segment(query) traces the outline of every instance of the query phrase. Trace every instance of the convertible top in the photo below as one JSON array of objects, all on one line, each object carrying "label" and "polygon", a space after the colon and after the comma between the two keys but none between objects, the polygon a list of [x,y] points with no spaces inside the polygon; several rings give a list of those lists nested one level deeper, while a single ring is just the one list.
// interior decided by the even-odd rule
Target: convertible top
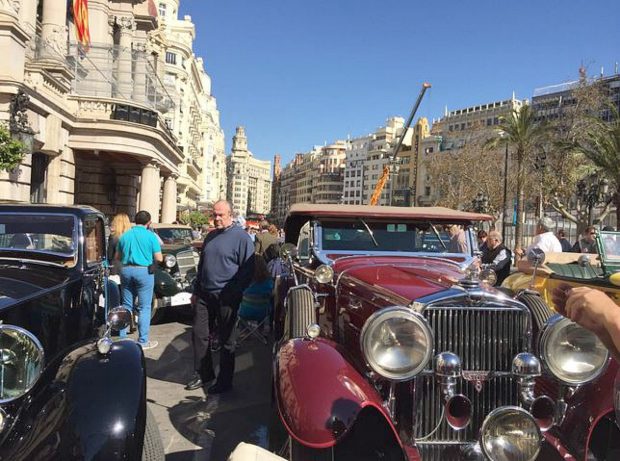
[{"label": "convertible top", "polygon": [[317,204],[303,203],[292,205],[287,215],[285,222],[286,240],[293,243],[297,240],[300,228],[307,221],[314,218],[334,218],[351,219],[355,218],[372,219],[398,219],[431,221],[435,223],[450,223],[466,225],[480,221],[489,221],[493,219],[490,215],[460,211],[442,207],[407,207],[333,204]]}]

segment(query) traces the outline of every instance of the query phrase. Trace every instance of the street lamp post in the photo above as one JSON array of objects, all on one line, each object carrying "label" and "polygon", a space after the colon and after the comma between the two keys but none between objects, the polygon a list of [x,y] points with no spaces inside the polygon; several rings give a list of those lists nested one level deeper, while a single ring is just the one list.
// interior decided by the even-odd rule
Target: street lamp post
[{"label": "street lamp post", "polygon": [[507,205],[507,188],[508,166],[508,145],[506,142],[505,146],[504,165],[504,173],[503,196],[503,208],[502,231],[502,241],[505,242],[506,234],[506,228],[508,212]]},{"label": "street lamp post", "polygon": [[607,178],[599,178],[595,173],[586,178],[582,179],[577,182],[577,186],[576,194],[578,199],[586,205],[587,217],[588,226],[593,224],[593,211],[596,205],[609,199],[608,182]]},{"label": "street lamp post", "polygon": [[540,172],[540,185],[537,210],[537,217],[540,218],[543,216],[543,191],[545,175],[546,164],[547,156],[544,147],[540,152],[536,154],[534,166],[535,169]]},{"label": "street lamp post", "polygon": [[472,207],[475,212],[480,213],[484,213],[488,212],[489,200],[487,196],[481,192],[479,192],[476,197],[472,201]]},{"label": "street lamp post", "polygon": [[30,127],[27,112],[30,99],[28,95],[24,93],[24,91],[20,89],[11,99],[9,111],[9,130],[13,137],[23,143],[25,148],[28,153],[32,152],[35,131]]}]

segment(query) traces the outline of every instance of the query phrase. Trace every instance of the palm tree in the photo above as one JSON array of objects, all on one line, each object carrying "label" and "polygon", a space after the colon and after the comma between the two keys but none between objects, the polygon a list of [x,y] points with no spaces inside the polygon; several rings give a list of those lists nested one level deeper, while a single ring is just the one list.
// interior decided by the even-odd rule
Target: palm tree
[{"label": "palm tree", "polygon": [[511,148],[513,164],[516,168],[517,214],[515,233],[515,248],[522,248],[522,227],[524,211],[526,175],[532,156],[536,149],[542,142],[547,130],[547,126],[535,120],[534,113],[529,104],[524,104],[520,107],[514,108],[507,117],[501,117],[496,131],[497,136],[488,140],[484,147],[493,148],[503,145]]},{"label": "palm tree", "polygon": [[583,134],[575,143],[574,150],[581,153],[591,161],[609,181],[610,190],[612,193],[611,199],[616,207],[616,228],[620,230],[620,117],[617,110],[611,109],[611,119],[608,123],[598,118],[594,119],[594,126]]}]

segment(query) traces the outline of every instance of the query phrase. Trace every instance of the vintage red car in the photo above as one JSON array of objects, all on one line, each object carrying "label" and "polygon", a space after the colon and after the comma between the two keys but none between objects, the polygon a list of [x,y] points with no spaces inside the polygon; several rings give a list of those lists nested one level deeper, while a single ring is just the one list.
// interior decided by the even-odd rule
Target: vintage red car
[{"label": "vintage red car", "polygon": [[[493,288],[478,268],[473,225],[489,216],[434,207],[416,208],[301,204],[292,206],[285,222],[286,243],[281,250],[291,269],[277,283],[280,294],[274,315],[278,339],[274,361],[274,400],[269,448],[290,460],[495,460],[499,461],[617,459],[620,435],[613,416],[613,378],[616,366],[599,340],[581,327],[556,315],[531,292],[510,296]],[[451,252],[450,234],[465,240],[466,252]]]}]

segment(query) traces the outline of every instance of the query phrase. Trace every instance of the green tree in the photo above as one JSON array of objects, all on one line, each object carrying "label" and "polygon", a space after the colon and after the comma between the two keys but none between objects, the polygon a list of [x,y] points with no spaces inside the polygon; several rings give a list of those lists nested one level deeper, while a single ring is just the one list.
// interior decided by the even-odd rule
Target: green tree
[{"label": "green tree", "polygon": [[592,209],[584,202],[575,197],[578,184],[583,179],[588,180],[592,175],[596,175],[599,169],[576,145],[585,138],[589,138],[593,130],[599,130],[600,115],[607,113],[612,100],[608,84],[603,80],[589,80],[582,76],[559,109],[559,114],[549,122],[549,141],[546,145],[547,162],[553,169],[552,174],[547,174],[543,183],[546,203],[567,219],[577,224],[577,229],[581,232],[587,225],[600,223],[612,208],[609,200],[596,216],[591,216]]},{"label": "green tree", "polygon": [[500,118],[495,137],[489,139],[485,145],[486,148],[494,148],[507,144],[511,150],[513,170],[516,174],[516,188],[517,210],[515,234],[515,248],[522,248],[523,224],[525,205],[525,189],[527,181],[527,174],[533,162],[534,156],[540,145],[544,143],[547,130],[547,126],[536,121],[530,104],[525,104],[512,110],[509,116]]},{"label": "green tree", "polygon": [[24,144],[21,142],[12,138],[10,133],[6,127],[0,126],[0,171],[10,171],[17,167],[23,160],[26,150]]},{"label": "green tree", "polygon": [[608,179],[611,193],[611,202],[613,202],[616,208],[616,227],[620,229],[620,118],[617,110],[611,109],[609,112],[610,121],[606,122],[598,117],[593,119],[593,123],[592,128],[583,133],[582,137],[575,140],[573,150],[583,155],[587,158],[599,169],[599,173]]},{"label": "green tree", "polygon": [[179,219],[183,224],[189,225],[193,228],[201,228],[204,224],[208,224],[209,220],[209,216],[205,213],[196,210],[191,212],[185,211],[180,214]]}]

